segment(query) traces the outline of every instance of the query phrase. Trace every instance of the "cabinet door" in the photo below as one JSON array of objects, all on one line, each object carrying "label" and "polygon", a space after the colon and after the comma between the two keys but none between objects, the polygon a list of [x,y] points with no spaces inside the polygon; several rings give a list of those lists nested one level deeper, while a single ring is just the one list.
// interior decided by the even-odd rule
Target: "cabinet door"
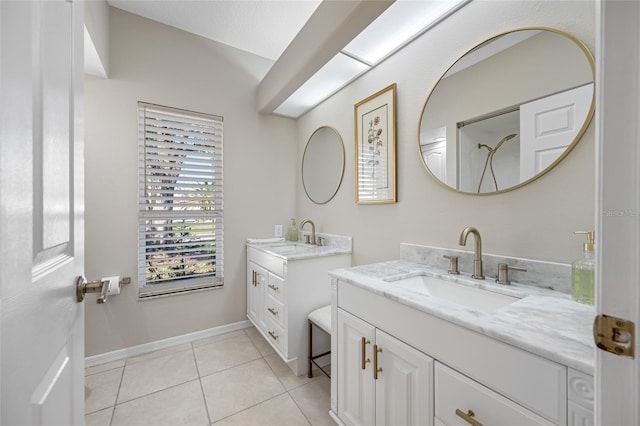
[{"label": "cabinet door", "polygon": [[268,271],[252,262],[248,262],[247,279],[247,314],[257,327],[264,330],[266,326],[265,319],[265,310],[264,305],[265,293],[265,289],[268,278]]},{"label": "cabinet door", "polygon": [[375,386],[376,425],[433,425],[433,359],[423,353],[380,330],[376,330],[376,343],[374,348],[377,352],[377,364],[379,371]]},{"label": "cabinet door", "polygon": [[338,321],[337,328],[338,348],[338,415],[344,424],[348,426],[355,425],[363,425],[370,426],[374,424],[375,418],[375,405],[374,384],[372,365],[372,349],[375,337],[375,330],[373,326],[342,310],[338,309]]}]

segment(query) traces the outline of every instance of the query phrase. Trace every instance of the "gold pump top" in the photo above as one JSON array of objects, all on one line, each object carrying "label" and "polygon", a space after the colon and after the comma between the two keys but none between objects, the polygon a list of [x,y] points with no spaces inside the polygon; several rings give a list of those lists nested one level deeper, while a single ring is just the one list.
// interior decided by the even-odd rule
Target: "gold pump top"
[{"label": "gold pump top", "polygon": [[578,234],[585,234],[587,237],[587,242],[583,244],[583,250],[586,251],[593,251],[595,250],[594,237],[594,231],[576,231],[573,233]]}]

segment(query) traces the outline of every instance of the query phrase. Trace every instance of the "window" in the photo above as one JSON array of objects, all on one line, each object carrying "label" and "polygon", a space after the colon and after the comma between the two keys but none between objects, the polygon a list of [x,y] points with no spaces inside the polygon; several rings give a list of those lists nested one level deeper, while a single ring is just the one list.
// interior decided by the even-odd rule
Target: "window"
[{"label": "window", "polygon": [[222,139],[223,121],[221,117],[138,102],[139,125],[138,268],[139,296],[146,297],[223,285],[223,200]]}]

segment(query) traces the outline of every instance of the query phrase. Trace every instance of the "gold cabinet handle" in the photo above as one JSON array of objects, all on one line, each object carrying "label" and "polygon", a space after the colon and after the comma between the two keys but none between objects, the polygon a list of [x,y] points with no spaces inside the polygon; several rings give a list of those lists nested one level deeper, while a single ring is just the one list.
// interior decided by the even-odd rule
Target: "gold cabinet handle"
[{"label": "gold cabinet handle", "polygon": [[257,284],[257,274],[255,270],[252,270],[252,285],[255,287]]},{"label": "gold cabinet handle", "polygon": [[474,426],[484,426],[474,418],[475,414],[472,410],[468,410],[466,414],[462,411],[460,409],[456,409],[455,414],[463,419],[470,424]]},{"label": "gold cabinet handle", "polygon": [[269,284],[268,287],[275,291],[278,291],[279,289],[279,287],[271,284]]},{"label": "gold cabinet handle", "polygon": [[273,332],[272,331],[268,331],[268,334],[275,340],[277,340],[279,336]]},{"label": "gold cabinet handle", "polygon": [[368,358],[366,358],[366,345],[371,343],[369,339],[364,338],[363,336],[361,339],[361,366],[362,370],[366,370],[366,363],[368,363],[372,361]]},{"label": "gold cabinet handle", "polygon": [[376,345],[374,345],[374,360],[373,364],[374,378],[376,381],[378,378],[378,372],[382,372],[382,368],[378,368],[378,353],[382,352],[382,348],[381,348]]},{"label": "gold cabinet handle", "polygon": [[278,311],[275,309],[269,307],[269,308],[266,309],[273,315],[276,316],[278,315]]}]

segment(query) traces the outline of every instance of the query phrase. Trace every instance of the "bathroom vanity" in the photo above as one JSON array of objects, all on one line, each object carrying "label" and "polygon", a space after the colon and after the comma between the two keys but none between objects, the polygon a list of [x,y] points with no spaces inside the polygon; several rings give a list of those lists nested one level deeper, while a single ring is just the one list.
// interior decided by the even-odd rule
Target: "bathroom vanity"
[{"label": "bathroom vanity", "polygon": [[[450,275],[434,261],[443,255],[433,255],[437,249],[403,245],[400,260],[331,271],[332,285],[332,363],[334,374],[332,378],[331,414],[339,424],[352,425],[560,425],[593,425],[593,364],[595,347],[591,335],[591,325],[595,315],[593,307],[574,303],[566,293],[537,286],[517,284],[499,285],[487,268],[485,280],[473,280],[467,274]],[[459,252],[462,271],[469,271],[472,264],[470,253]],[[526,265],[534,276],[547,266],[541,262],[533,262]],[[563,272],[564,265],[552,264],[550,269]],[[522,259],[509,259],[513,263],[527,263]]]},{"label": "bathroom vanity", "polygon": [[[307,315],[312,311],[330,303],[331,291],[328,270],[351,266],[351,238],[342,236],[318,233],[318,237],[323,237],[324,246],[320,246],[295,242],[264,243],[247,243],[247,315],[249,319],[296,375],[307,374],[308,331]],[[328,350],[328,339],[325,343]]]}]

